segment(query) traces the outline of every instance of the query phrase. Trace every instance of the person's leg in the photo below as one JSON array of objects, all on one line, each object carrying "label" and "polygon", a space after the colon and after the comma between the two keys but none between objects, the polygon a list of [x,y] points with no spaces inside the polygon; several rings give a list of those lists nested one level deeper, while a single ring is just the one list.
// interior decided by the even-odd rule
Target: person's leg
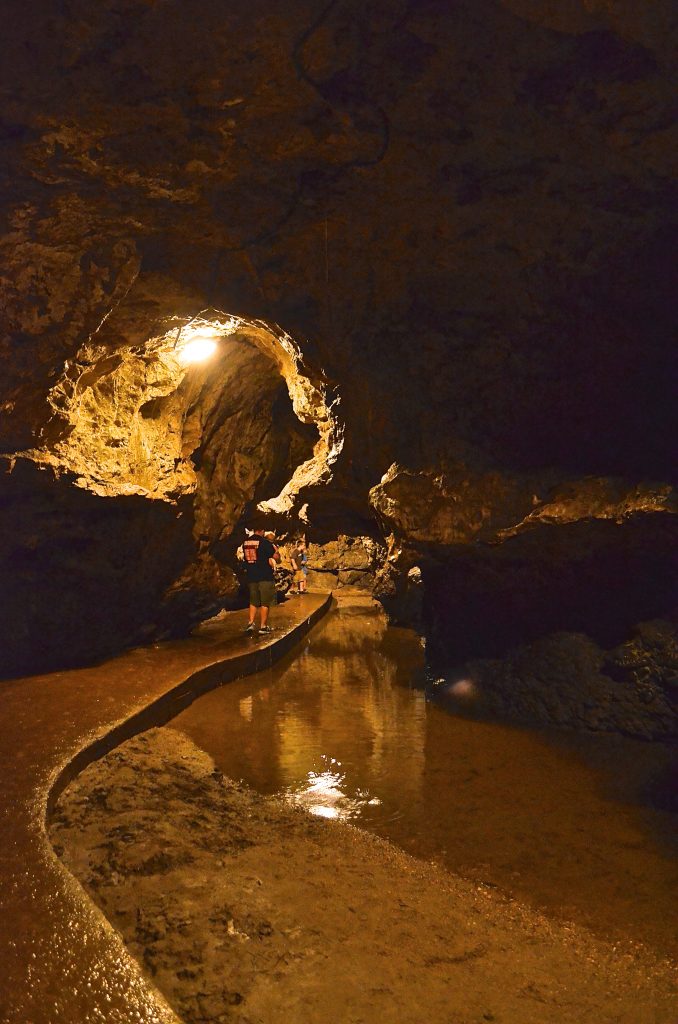
[{"label": "person's leg", "polygon": [[276,601],[275,581],[263,581],[260,585],[261,607],[261,620],[260,631],[268,632],[272,629],[268,624],[269,609]]},{"label": "person's leg", "polygon": [[257,609],[261,606],[261,601],[259,593],[259,583],[249,583],[249,620],[246,628],[248,631],[253,630],[255,626],[256,615]]}]

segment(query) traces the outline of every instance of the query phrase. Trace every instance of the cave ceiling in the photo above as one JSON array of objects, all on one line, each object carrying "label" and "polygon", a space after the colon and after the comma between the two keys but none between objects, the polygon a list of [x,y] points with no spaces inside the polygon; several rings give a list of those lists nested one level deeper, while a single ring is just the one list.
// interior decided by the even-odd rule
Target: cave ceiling
[{"label": "cave ceiling", "polygon": [[[6,462],[4,509],[16,509],[37,487],[33,532],[26,526],[11,559],[52,529],[37,507],[86,504],[102,494],[172,503],[189,527],[173,525],[172,555],[148,585],[152,597],[186,591],[219,571],[212,557],[252,501],[295,516],[303,508],[320,529],[385,530],[415,545],[471,543],[490,534],[498,544],[548,522],[674,514],[675,361],[671,260],[675,102],[671,64],[676,12],[669,1],[571,0],[558,4],[520,0],[350,0],[229,3],[159,0],[37,1],[9,4],[0,77],[2,166],[0,446]],[[241,326],[225,339],[237,354],[183,373],[158,360],[164,338],[205,313]],[[411,474],[418,474],[438,516],[421,523],[417,506],[394,508],[394,493],[407,494]],[[170,509],[143,512],[170,527]],[[61,484],[84,494],[47,498]],[[184,554],[197,545],[198,560],[189,571]]]}]

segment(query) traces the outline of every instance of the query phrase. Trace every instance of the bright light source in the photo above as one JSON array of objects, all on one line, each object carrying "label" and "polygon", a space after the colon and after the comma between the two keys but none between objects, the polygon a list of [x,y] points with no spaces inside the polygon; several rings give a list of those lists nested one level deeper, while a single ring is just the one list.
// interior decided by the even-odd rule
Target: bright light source
[{"label": "bright light source", "polygon": [[217,346],[215,340],[211,337],[204,334],[194,336],[184,347],[183,345],[178,354],[181,362],[187,364],[204,361],[210,357],[215,351]]}]

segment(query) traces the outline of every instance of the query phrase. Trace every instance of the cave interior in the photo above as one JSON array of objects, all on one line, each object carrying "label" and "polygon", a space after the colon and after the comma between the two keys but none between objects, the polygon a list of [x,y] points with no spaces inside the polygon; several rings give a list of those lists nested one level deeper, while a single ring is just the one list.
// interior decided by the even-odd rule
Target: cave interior
[{"label": "cave interior", "polygon": [[[58,10],[40,0],[18,8],[8,24],[2,80],[3,224],[0,520],[2,676],[10,677],[93,663],[137,644],[184,636],[202,619],[244,604],[235,555],[251,513],[263,509],[279,537],[307,536],[312,586],[360,585],[381,601],[391,620],[422,632],[432,675],[475,674],[486,686],[486,711],[529,720],[550,713],[529,695],[541,687],[563,689],[558,725],[619,730],[647,738],[676,734],[675,298],[672,155],[671,6],[576,0],[562,7],[511,0],[331,3],[320,12],[308,0],[230,5],[118,0],[92,6],[77,0]],[[192,362],[196,339],[212,349]]]}]

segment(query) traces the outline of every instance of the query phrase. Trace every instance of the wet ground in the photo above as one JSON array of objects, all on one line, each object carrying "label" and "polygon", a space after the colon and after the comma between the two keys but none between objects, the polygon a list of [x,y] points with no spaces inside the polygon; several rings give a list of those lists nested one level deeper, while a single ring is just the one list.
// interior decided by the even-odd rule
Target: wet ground
[{"label": "wet ground", "polygon": [[348,820],[393,841],[408,852],[517,897],[553,918],[580,922],[605,939],[641,941],[662,954],[678,955],[678,815],[671,809],[677,756],[665,747],[607,736],[574,737],[565,733],[540,733],[456,717],[428,698],[423,687],[423,652],[416,634],[387,626],[382,614],[365,598],[352,597],[312,632],[303,649],[271,669],[207,694],[171,722],[214,759],[226,776],[243,780],[263,793],[282,793],[322,817]]},{"label": "wet ground", "polygon": [[247,610],[222,615],[198,628],[193,637],[132,650],[99,665],[3,682],[0,706],[0,776],[3,782],[0,792],[0,1018],[1,1024],[71,1024],[92,1021],[168,1024],[175,1019],[168,1006],[151,987],[123,946],[119,935],[105,921],[78,884],[55,857],[45,831],[46,810],[68,779],[125,738],[164,720],[206,689],[269,665],[292,649],[326,610],[328,595],[309,595],[276,611],[275,632],[263,637],[243,635]]},{"label": "wet ground", "polygon": [[[59,856],[113,925],[148,978],[186,1024],[453,1024],[675,1024],[678,1013],[678,969],[638,945],[621,950],[571,923],[560,925],[485,885],[464,880],[434,864],[409,856],[392,843],[339,821],[327,822],[276,796],[264,796],[216,771],[213,759],[181,733],[168,726],[132,738],[86,769],[62,794],[52,815],[50,835]],[[137,1015],[65,1016],[64,1020],[126,1023]]]}]

